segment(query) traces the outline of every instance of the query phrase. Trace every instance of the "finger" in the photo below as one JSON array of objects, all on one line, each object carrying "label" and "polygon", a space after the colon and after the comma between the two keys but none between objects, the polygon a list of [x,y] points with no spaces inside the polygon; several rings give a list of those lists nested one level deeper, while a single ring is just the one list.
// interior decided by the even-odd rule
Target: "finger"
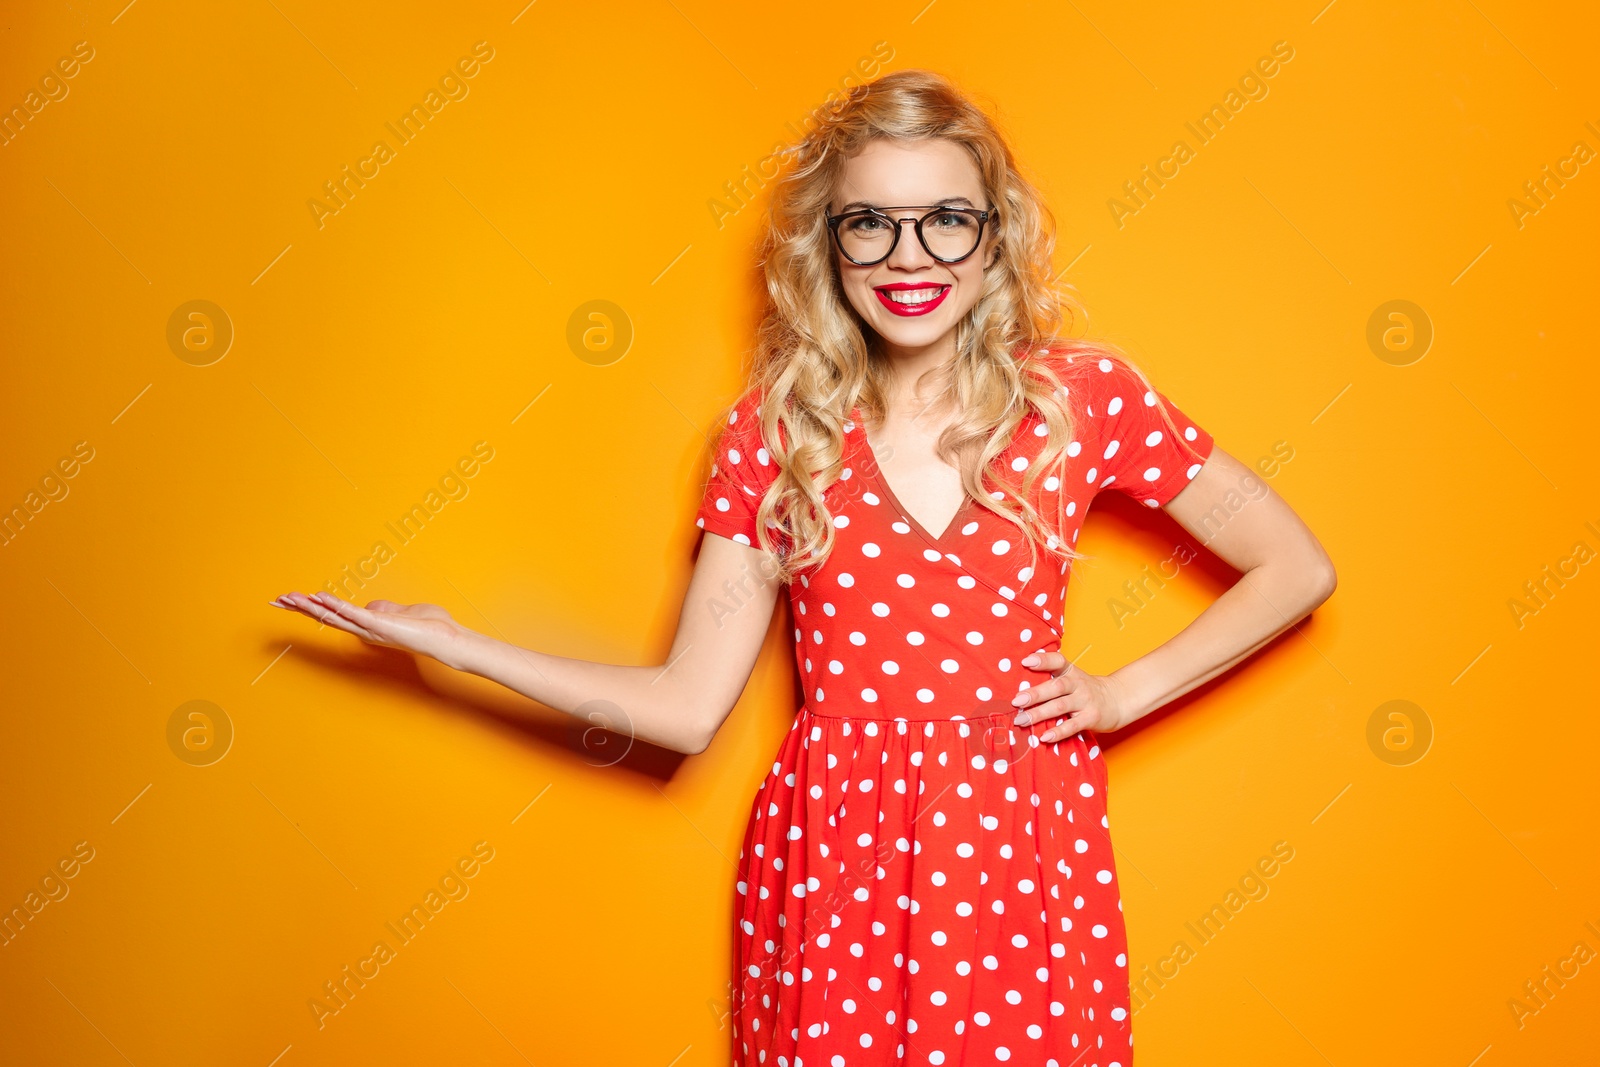
[{"label": "finger", "polygon": [[1095,713],[1087,709],[1079,709],[1061,719],[1041,735],[1041,741],[1052,742],[1066,739],[1083,730],[1092,728],[1097,720]]},{"label": "finger", "polygon": [[314,599],[303,594],[287,594],[296,610],[319,622],[370,641],[377,639],[366,628],[342,617],[336,612]]},{"label": "finger", "polygon": [[376,599],[367,602],[365,606],[366,610],[424,618],[435,618],[447,613],[436,605],[424,603],[406,604],[386,599]]},{"label": "finger", "polygon": [[1045,687],[1054,679],[1048,678],[1037,684],[1030,684],[1024,680],[1019,686],[1019,691],[1010,699],[1013,707],[1020,708],[1056,694],[1048,692]]},{"label": "finger", "polygon": [[1013,707],[1026,707],[1038,704],[1049,698],[1072,695],[1082,687],[1083,675],[1068,663],[1064,668],[1046,679],[1031,686],[1024,684],[1012,701]]},{"label": "finger", "polygon": [[1036,652],[1020,660],[1021,665],[1035,670],[1053,672],[1060,670],[1067,664],[1065,657],[1057,650],[1048,649]]},{"label": "finger", "polygon": [[314,602],[344,618],[370,629],[375,629],[374,625],[381,613],[369,610],[325,591],[319,591],[310,598]]},{"label": "finger", "polygon": [[393,643],[397,622],[387,617],[390,613],[371,611],[324,591],[319,591],[311,600],[333,611],[341,618],[355,624],[360,632],[376,643]]},{"label": "finger", "polygon": [[340,630],[358,637],[367,642],[377,644],[383,643],[380,639],[365,629],[331,611],[321,609],[323,614],[315,617],[329,627]]},{"label": "finger", "polygon": [[1017,694],[1011,700],[1012,707],[1023,708],[1039,704],[1049,699],[1063,695],[1064,691],[1057,677],[1051,676],[1035,684],[1022,683]]},{"label": "finger", "polygon": [[1068,715],[1081,709],[1084,705],[1086,699],[1083,694],[1075,692],[1041,701],[1036,704],[1019,709],[1014,725],[1027,725],[1031,723],[1042,723],[1052,718]]},{"label": "finger", "polygon": [[314,596],[304,599],[303,611],[311,617],[325,624],[370,641],[379,640],[368,628],[355,620],[343,616]]},{"label": "finger", "polygon": [[314,619],[318,617],[312,610],[312,602],[302,594],[296,593],[282,594],[274,603],[289,610],[298,612]]}]

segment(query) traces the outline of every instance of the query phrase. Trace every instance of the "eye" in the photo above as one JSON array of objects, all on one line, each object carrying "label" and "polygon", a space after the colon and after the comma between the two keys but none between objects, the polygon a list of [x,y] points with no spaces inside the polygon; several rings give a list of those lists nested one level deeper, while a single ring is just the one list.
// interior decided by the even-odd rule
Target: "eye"
[{"label": "eye", "polygon": [[946,229],[958,229],[973,226],[973,221],[970,216],[960,212],[948,211],[935,216],[928,221],[937,228]]},{"label": "eye", "polygon": [[883,220],[875,216],[859,216],[846,220],[846,226],[849,231],[860,233],[867,233],[874,232],[883,227]]}]

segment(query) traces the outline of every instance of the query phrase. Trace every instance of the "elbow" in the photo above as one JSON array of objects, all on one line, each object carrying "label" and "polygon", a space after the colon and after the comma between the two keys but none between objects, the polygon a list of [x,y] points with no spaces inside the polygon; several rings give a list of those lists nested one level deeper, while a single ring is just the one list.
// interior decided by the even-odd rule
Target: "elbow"
[{"label": "elbow", "polygon": [[726,715],[718,717],[702,716],[697,721],[696,726],[677,748],[686,755],[701,755],[708,749]]},{"label": "elbow", "polygon": [[1337,586],[1337,573],[1331,560],[1324,553],[1311,569],[1311,604],[1308,610],[1312,610],[1324,603],[1331,597]]}]

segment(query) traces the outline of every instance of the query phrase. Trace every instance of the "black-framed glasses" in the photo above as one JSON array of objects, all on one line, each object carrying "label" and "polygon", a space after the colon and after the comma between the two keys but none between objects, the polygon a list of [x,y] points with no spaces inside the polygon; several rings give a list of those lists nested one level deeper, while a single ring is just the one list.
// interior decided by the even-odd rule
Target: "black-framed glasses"
[{"label": "black-framed glasses", "polygon": [[942,263],[958,263],[970,257],[979,247],[986,223],[997,213],[993,208],[984,210],[951,206],[939,206],[918,217],[908,216],[896,219],[886,212],[912,210],[921,206],[868,208],[827,216],[826,221],[838,249],[853,264],[870,267],[886,260],[898,246],[904,222],[913,221],[919,242],[930,256]]}]

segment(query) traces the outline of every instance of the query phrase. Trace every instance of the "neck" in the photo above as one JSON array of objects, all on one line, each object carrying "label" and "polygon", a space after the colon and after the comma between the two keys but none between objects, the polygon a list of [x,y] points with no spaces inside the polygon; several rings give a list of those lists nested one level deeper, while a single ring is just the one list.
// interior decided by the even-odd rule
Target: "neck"
[{"label": "neck", "polygon": [[[891,411],[906,410],[914,416],[934,409],[945,392],[941,369],[948,367],[955,357],[954,331],[950,331],[929,345],[917,347],[899,346],[881,338],[879,349],[888,367],[888,373],[885,385],[885,399]],[[935,372],[919,387],[918,380],[930,371]]]}]

